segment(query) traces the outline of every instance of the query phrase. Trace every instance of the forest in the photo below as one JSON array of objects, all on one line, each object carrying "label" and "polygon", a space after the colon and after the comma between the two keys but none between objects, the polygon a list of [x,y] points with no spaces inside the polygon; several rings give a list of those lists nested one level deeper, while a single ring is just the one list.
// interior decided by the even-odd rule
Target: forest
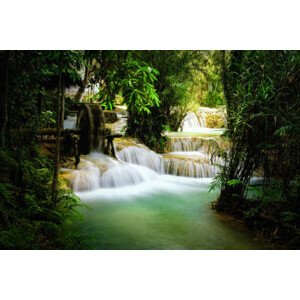
[{"label": "forest", "polygon": [[67,50],[53,51],[23,50],[8,51],[0,50],[0,160],[0,249],[234,249],[300,249],[300,52],[295,50],[284,51],[240,50]]}]

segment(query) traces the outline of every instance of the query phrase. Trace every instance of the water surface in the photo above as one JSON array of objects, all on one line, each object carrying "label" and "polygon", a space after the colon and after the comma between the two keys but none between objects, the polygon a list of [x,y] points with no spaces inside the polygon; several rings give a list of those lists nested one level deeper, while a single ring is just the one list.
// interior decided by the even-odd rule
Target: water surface
[{"label": "water surface", "polygon": [[221,216],[211,209],[211,202],[217,197],[217,192],[208,192],[211,179],[203,178],[189,178],[166,175],[160,175],[157,179],[139,184],[120,188],[104,188],[78,194],[82,200],[90,209],[82,208],[83,219],[70,226],[73,232],[89,235],[87,248],[92,249],[223,249],[263,249],[262,243],[257,241],[253,233]]}]

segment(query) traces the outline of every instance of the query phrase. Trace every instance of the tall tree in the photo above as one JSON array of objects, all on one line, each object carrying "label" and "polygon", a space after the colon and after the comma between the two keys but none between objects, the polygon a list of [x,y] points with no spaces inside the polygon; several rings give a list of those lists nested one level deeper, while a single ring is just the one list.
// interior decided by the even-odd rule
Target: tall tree
[{"label": "tall tree", "polygon": [[63,61],[65,60],[64,55],[64,51],[60,51],[59,56],[59,75],[57,92],[56,107],[56,150],[54,160],[54,167],[52,184],[52,188],[51,201],[53,202],[57,200],[57,195],[58,177],[60,158],[60,145],[61,131],[63,127],[63,123],[64,117],[63,113],[65,89],[64,79],[63,78],[63,71],[65,62]]},{"label": "tall tree", "polygon": [[290,190],[292,182],[298,177],[300,160],[299,153],[299,113],[300,109],[299,92],[299,76],[300,56],[298,51],[233,51],[229,60],[226,64],[223,56],[224,66],[226,73],[225,93],[229,118],[229,125],[227,134],[232,144],[229,153],[225,153],[225,165],[220,176],[221,192],[217,207],[222,210],[236,211],[245,204],[245,191],[250,178],[255,170],[262,169],[265,180],[264,187],[269,188],[269,178],[277,178],[278,182],[276,187],[280,189],[283,197],[287,196],[285,191]]},{"label": "tall tree", "polygon": [[0,106],[0,140],[0,147],[4,148],[5,146],[5,131],[8,119],[7,101],[8,89],[8,68],[9,52],[7,51],[0,51]]}]

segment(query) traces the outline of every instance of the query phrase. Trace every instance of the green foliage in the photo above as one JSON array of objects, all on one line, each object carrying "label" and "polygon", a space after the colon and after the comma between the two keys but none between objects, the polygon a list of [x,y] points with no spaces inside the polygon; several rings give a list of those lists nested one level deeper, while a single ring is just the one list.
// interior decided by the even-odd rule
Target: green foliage
[{"label": "green foliage", "polygon": [[149,107],[158,106],[159,102],[154,85],[158,72],[155,68],[150,68],[146,63],[135,55],[135,51],[100,51],[84,51],[82,54],[82,66],[85,70],[85,87],[92,87],[97,86],[99,90],[97,93],[84,98],[85,101],[91,101],[98,102],[106,109],[113,109],[117,100],[122,99],[122,103],[128,106],[130,110],[149,113]]},{"label": "green foliage", "polygon": [[234,186],[238,185],[243,184],[243,182],[237,179],[232,179],[230,180],[229,180],[225,183],[229,186]]},{"label": "green foliage", "polygon": [[[50,186],[52,175],[52,171],[49,167],[52,163],[48,158],[35,152],[36,157],[31,160],[26,159],[29,154],[21,150],[16,157],[14,153],[6,151],[1,151],[1,157],[4,158],[0,167],[1,176],[0,185],[0,249],[61,249],[71,247],[72,243],[72,236],[63,232],[63,224],[68,220],[78,216],[77,208],[81,205],[79,200],[72,192],[61,190],[58,194],[58,199],[56,203],[51,203],[50,198]],[[73,242],[77,244],[77,236]]]},{"label": "green foliage", "polygon": [[[262,189],[257,192],[255,198],[259,201],[244,214],[248,218],[260,218],[259,224],[263,227],[261,219],[265,217],[268,223],[273,222],[273,227],[288,223],[294,226],[286,227],[290,235],[296,233],[300,225],[298,216],[300,212],[300,191],[298,183],[300,164],[300,153],[299,148],[300,134],[300,100],[299,82],[300,56],[299,51],[234,51],[223,55],[223,79],[228,118],[228,128],[227,135],[230,139],[232,144],[231,149],[225,158],[225,165],[222,171],[221,195],[218,204],[220,209],[236,206],[232,201],[234,195],[238,195],[239,208],[246,203],[245,192],[250,178],[256,171],[260,171],[264,178]],[[233,187],[227,183],[233,180],[238,180],[244,184]],[[276,188],[271,187],[275,179]]]},{"label": "green foliage", "polygon": [[[4,132],[6,142],[0,150],[1,163],[0,168],[0,249],[60,249],[70,244],[72,237],[63,233],[63,223],[75,213],[75,207],[80,203],[75,201],[72,195],[65,195],[64,191],[59,191],[58,201],[54,203],[50,201],[50,188],[53,170],[53,163],[51,159],[42,155],[36,142],[37,132],[40,126],[52,126],[56,116],[53,112],[55,108],[56,91],[58,83],[59,59],[61,55],[60,51],[8,51],[6,56],[0,55],[0,59],[8,58],[7,85],[1,85],[1,95],[6,94],[8,99],[7,112],[7,122]],[[65,61],[63,72],[65,87],[75,83],[78,78],[78,60],[81,55],[81,51],[64,51]],[[73,205],[66,205],[65,202],[69,202]]]},{"label": "green foliage", "polygon": [[56,118],[55,113],[53,111],[49,111],[49,110],[41,113],[40,118],[40,124],[38,124],[42,127],[53,127],[55,126]]},{"label": "green foliage", "polygon": [[[247,51],[243,52],[234,52],[228,69],[227,87],[228,91],[227,103],[229,128],[228,134],[232,141],[233,146],[230,152],[226,177],[231,178],[238,178],[243,181],[247,181],[255,169],[262,167],[267,178],[270,173],[275,173],[275,164],[271,164],[270,157],[282,157],[282,154],[288,154],[291,146],[295,149],[299,137],[297,131],[299,124],[297,117],[299,109],[299,92],[296,87],[297,82],[295,73],[299,64],[299,53],[292,51],[288,52],[264,51]],[[289,170],[280,163],[280,168],[284,167],[286,176],[288,173],[292,177],[296,175],[298,166],[289,164]],[[284,140],[289,134],[289,142]]]},{"label": "green foliage", "polygon": [[191,95],[198,98],[197,101],[201,106],[214,107],[223,106],[225,102],[221,77],[220,60],[220,51],[207,51],[202,53],[202,61],[200,65],[196,66],[195,73],[195,84],[193,84],[190,90]]},{"label": "green foliage", "polygon": [[[201,101],[207,105],[214,106],[222,104],[221,82],[214,56],[217,55],[212,51],[100,51],[75,51],[71,56],[71,61],[77,61],[80,66],[81,82],[81,93],[77,93],[74,101],[78,101],[86,87],[97,87],[99,91],[81,97],[85,101],[99,102],[106,109],[114,109],[116,102],[127,106],[130,115],[127,134],[138,137],[150,147],[161,151],[165,140],[162,134],[166,128],[174,131],[178,130],[183,119],[188,111],[192,111],[197,109]],[[76,64],[69,64],[67,70]],[[147,132],[141,132],[142,128]]]},{"label": "green foliage", "polygon": [[137,110],[138,113],[147,112],[145,113],[150,113],[150,107],[159,106],[160,102],[153,84],[155,83],[158,72],[157,70],[146,65],[142,66],[141,67],[137,61],[131,61],[127,62],[128,69],[134,69],[128,72],[128,77],[122,80],[122,87],[123,85],[122,94],[124,99],[122,104],[126,104],[130,112],[131,111]]},{"label": "green foliage", "polygon": [[153,83],[160,102],[159,106],[153,106],[150,110],[146,110],[137,112],[129,109],[130,115],[128,121],[127,135],[136,136],[151,148],[159,152],[163,151],[166,138],[163,136],[164,130],[178,130],[181,123],[187,112],[194,109],[196,103],[191,98],[189,94],[189,89],[193,80],[193,62],[197,61],[199,53],[194,51],[137,51],[133,53],[139,60],[144,61],[149,65],[151,70],[158,70],[155,75],[157,79]]},{"label": "green foliage", "polygon": [[[155,89],[154,84],[156,80],[156,75],[158,75],[158,71],[154,68],[150,68],[147,64],[133,59],[131,55],[127,55],[126,59],[122,59],[114,68],[108,69],[105,78],[105,85],[101,86],[99,93],[95,97],[99,99],[101,104],[107,109],[112,109],[114,105],[115,100],[118,95],[122,95],[122,100],[121,104],[127,106],[129,111],[133,112],[142,113],[142,112],[149,113],[151,107],[158,106],[160,102]],[[117,68],[121,68],[122,72],[118,72]]]}]

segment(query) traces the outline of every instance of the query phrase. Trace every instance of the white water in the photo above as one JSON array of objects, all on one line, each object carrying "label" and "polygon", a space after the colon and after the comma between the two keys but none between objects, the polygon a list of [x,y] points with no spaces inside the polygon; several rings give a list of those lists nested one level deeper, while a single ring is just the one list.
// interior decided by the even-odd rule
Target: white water
[{"label": "white water", "polygon": [[[190,133],[187,132],[183,133],[171,133],[167,135],[169,139],[167,146],[169,152],[163,156],[164,160],[164,169],[165,173],[179,176],[194,177],[199,178],[214,177],[220,169],[211,163],[211,156],[219,147],[220,140],[218,138],[219,134],[221,134],[220,129],[200,128],[200,123],[198,127],[193,127],[198,122],[190,123],[192,126],[188,129],[194,132]],[[214,163],[223,163],[218,159],[214,158]],[[205,113],[201,121],[205,122]]]},{"label": "white water", "polygon": [[[192,133],[199,132],[203,132],[207,127],[209,124],[209,127],[214,127],[217,125],[222,126],[222,128],[226,123],[226,114],[223,109],[219,108],[200,107],[196,113],[196,114],[193,112],[189,112],[186,116],[182,122],[181,129],[182,127],[182,132],[188,132]],[[222,125],[223,122],[223,126]]]},{"label": "white water", "polygon": [[74,191],[77,192],[87,191],[94,190],[100,187],[100,171],[98,167],[93,163],[91,161],[85,160],[85,165],[84,167],[80,167],[80,165],[78,170],[74,170],[73,173],[74,176],[71,180],[71,186]]},{"label": "white water", "polygon": [[[210,164],[210,150],[207,143],[191,137],[181,140],[172,141],[174,150],[162,156],[141,145],[132,147],[133,143],[128,141],[121,145],[116,152],[119,161],[100,153],[92,153],[87,156],[83,156],[77,170],[65,170],[73,175],[71,180],[72,188],[83,201],[88,203],[90,210],[83,210],[84,218],[80,223],[74,224],[73,230],[77,233],[90,235],[91,238],[87,245],[87,249],[235,249],[260,249],[260,244],[254,241],[251,235],[228,225],[222,222],[211,209],[211,203],[216,197],[216,191],[208,194],[209,184],[212,179],[202,177],[213,177],[216,172],[216,168]],[[163,171],[173,175],[164,175]]]},{"label": "white water", "polygon": [[[211,154],[214,149],[214,137],[206,137],[205,133],[198,136],[181,136],[171,135],[168,148],[170,152],[163,155],[158,154],[148,148],[137,140],[133,139],[120,139],[115,144],[117,160],[100,153],[94,153],[82,158],[82,162],[78,165],[78,170],[72,171],[71,187],[76,192],[84,192],[102,189],[130,188],[129,190],[134,186],[147,184],[153,181],[161,180],[161,174],[167,174],[175,176],[181,176],[193,178],[212,178],[217,174],[218,170],[211,162]],[[186,121],[186,128],[190,129],[200,125],[199,121],[194,113],[190,113],[189,117]],[[70,115],[65,122],[70,128],[76,124],[76,118]],[[202,131],[206,129],[202,127]]]},{"label": "white water", "polygon": [[[130,187],[150,182],[154,180],[160,180],[163,173],[173,175],[200,178],[213,177],[216,173],[216,168],[210,164],[207,156],[199,152],[193,153],[181,154],[181,157],[178,157],[179,153],[172,153],[177,157],[169,157],[163,158],[157,155],[160,160],[148,160],[142,161],[146,166],[116,160],[102,154],[90,154],[83,159],[79,165],[77,170],[69,170],[71,173],[71,187],[76,192],[85,192],[100,189],[105,189]],[[149,156],[154,155],[151,150]],[[144,154],[148,149],[143,149]],[[129,153],[133,147],[129,147]],[[188,158],[189,154],[193,157]]]},{"label": "white water", "polygon": [[173,152],[183,152],[200,151],[203,153],[207,154],[212,146],[213,140],[212,138],[206,138],[200,137],[198,138],[194,137],[175,137],[170,139],[170,150]]},{"label": "white water", "polygon": [[141,183],[150,181],[156,178],[158,175],[157,173],[146,167],[130,164],[124,163],[120,163],[110,168],[101,176],[100,181],[100,186],[104,188],[109,188],[113,187],[117,188],[127,186],[136,185]]},{"label": "white water", "polygon": [[183,157],[188,158],[203,158],[203,159],[207,158],[207,155],[198,151],[179,151],[175,152],[171,152],[167,154],[170,155],[174,155]]},{"label": "white water", "polygon": [[83,192],[95,190],[101,188],[112,188],[130,186],[153,180],[158,176],[158,173],[146,167],[118,161],[108,156],[98,153],[92,153],[89,155],[84,157],[79,165],[77,170],[69,170],[71,173],[71,187],[76,192]]},{"label": "white water", "polygon": [[199,124],[201,128],[206,128],[206,112],[204,111],[199,111],[198,116],[199,120]]},{"label": "white water", "polygon": [[184,119],[182,123],[182,131],[185,132],[190,132],[196,130],[201,126],[197,117],[195,113],[191,112],[189,112]]},{"label": "white water", "polygon": [[218,168],[213,165],[210,160],[211,145],[207,139],[199,138],[173,138],[171,142],[173,151],[164,155],[160,155],[140,144],[133,146],[132,140],[130,146],[126,146],[126,140],[123,142],[118,142],[117,160],[100,153],[93,153],[82,158],[77,170],[72,171],[71,187],[76,192],[85,192],[103,188],[107,189],[112,188],[130,187],[155,180],[159,180],[161,174],[169,174],[169,175],[199,178],[212,178],[217,174]]},{"label": "white water", "polygon": [[206,190],[208,185],[211,183],[212,179],[210,178],[189,178],[180,176],[164,175],[158,175],[154,179],[145,181],[135,185],[130,185],[122,186],[117,188],[113,187],[101,187],[97,189],[83,192],[78,192],[77,195],[83,200],[90,202],[97,201],[100,197],[102,200],[115,201],[124,200],[128,201],[148,195],[148,196],[155,195],[161,192],[168,194],[175,194],[189,192],[194,189],[201,189]]},{"label": "white water", "polygon": [[160,174],[163,173],[163,163],[162,156],[156,153],[155,152],[143,147],[130,146],[125,148],[120,151],[116,152],[117,157],[119,160],[133,164],[144,166],[153,170]]},{"label": "white water", "polygon": [[200,160],[187,159],[175,158],[169,158],[164,160],[164,168],[166,173],[169,174],[173,175],[190,177],[203,178],[211,178],[215,176],[218,170],[218,169],[208,162],[203,161],[202,159]]},{"label": "white water", "polygon": [[76,129],[77,119],[77,113],[70,113],[72,114],[68,115],[66,120],[64,120],[64,129]]},{"label": "white water", "polygon": [[[160,174],[168,174],[172,175],[199,178],[215,177],[218,169],[210,163],[212,148],[211,142],[214,138],[196,137],[187,136],[183,137],[179,137],[173,136],[170,141],[170,153],[164,155],[160,155],[142,145],[137,146],[133,145],[120,147],[116,153],[118,161],[99,153],[92,153],[83,159],[77,170],[72,172],[71,186],[75,192],[84,192],[104,188],[104,189],[138,185],[142,183],[157,180]],[[201,111],[200,123],[195,113],[189,113],[184,120],[183,131],[192,131],[205,125],[205,115],[206,111]],[[70,114],[64,122],[64,127],[69,129],[76,128],[77,114]]]}]

